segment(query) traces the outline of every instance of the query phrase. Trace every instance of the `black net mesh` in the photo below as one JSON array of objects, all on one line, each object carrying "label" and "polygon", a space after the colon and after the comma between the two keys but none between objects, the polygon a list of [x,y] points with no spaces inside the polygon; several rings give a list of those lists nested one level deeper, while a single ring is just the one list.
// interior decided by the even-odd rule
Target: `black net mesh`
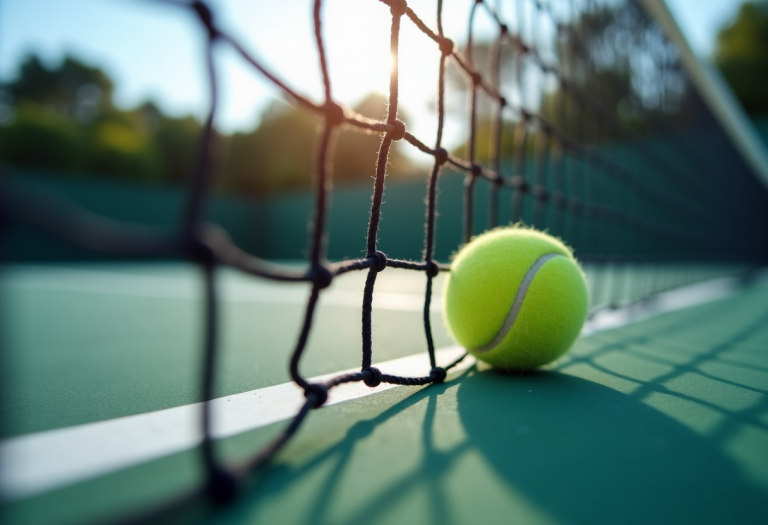
[{"label": "black net mesh", "polygon": [[[437,197],[440,178],[464,176],[462,242],[484,228],[521,221],[565,239],[587,266],[591,277],[593,304],[597,310],[644,299],[664,289],[712,277],[730,269],[759,265],[768,258],[767,244],[759,241],[768,222],[768,196],[691,84],[680,63],[679,53],[641,6],[632,1],[520,0],[508,3],[468,2],[467,36],[461,48],[443,35],[441,0],[435,14],[417,13],[402,0],[383,0],[382,16],[391,17],[391,53],[397,59],[401,24],[413,24],[441,51],[437,92],[437,136],[430,140],[413,136],[398,118],[398,70],[391,71],[387,120],[373,121],[335,103],[328,72],[321,20],[322,0],[314,1],[314,28],[325,92],[324,101],[315,102],[294,91],[218,25],[210,9],[202,1],[178,6],[193,10],[208,35],[205,50],[210,105],[194,172],[189,178],[185,209],[177,230],[163,231],[116,223],[91,214],[51,195],[5,188],[2,199],[3,221],[31,224],[93,251],[140,256],[184,256],[200,265],[205,285],[205,306],[202,385],[206,400],[212,397],[217,358],[218,301],[215,268],[222,264],[263,279],[312,283],[303,324],[290,361],[290,376],[305,391],[306,403],[285,430],[253,460],[236,468],[225,467],[217,458],[210,433],[211,415],[207,404],[202,414],[203,452],[209,483],[178,501],[167,503],[166,510],[206,492],[219,501],[233,496],[240,478],[264,464],[288,441],[311,410],[324,405],[329,389],[345,383],[421,385],[443,381],[454,363],[436,363],[429,315],[433,278],[450,267],[434,260]],[[305,270],[297,270],[266,262],[238,248],[219,227],[204,223],[203,209],[211,187],[213,130],[217,106],[218,77],[213,47],[227,46],[285,93],[293,103],[320,118],[314,177],[314,204]],[[334,135],[340,127],[382,134],[363,258],[330,264],[324,257],[333,172],[330,160]],[[378,273],[394,269],[422,272],[425,277],[424,323],[431,373],[423,377],[398,377],[373,367],[372,298]],[[313,385],[299,371],[320,293],[340,274],[367,271],[362,304],[362,359],[360,371]],[[426,180],[423,260],[398,260],[377,242],[388,158],[393,141],[405,141],[434,160]],[[459,79],[466,83],[468,140],[462,152],[451,153],[443,146],[446,92]],[[478,16],[490,17],[498,28],[492,42],[474,42],[473,25]],[[485,137],[486,151],[479,151],[480,137]],[[502,20],[501,7],[511,20]]]}]

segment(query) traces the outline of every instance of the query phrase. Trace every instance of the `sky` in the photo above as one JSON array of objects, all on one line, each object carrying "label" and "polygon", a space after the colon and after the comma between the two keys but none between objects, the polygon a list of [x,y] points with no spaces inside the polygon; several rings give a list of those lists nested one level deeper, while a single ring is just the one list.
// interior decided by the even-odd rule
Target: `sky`
[{"label": "sky", "polygon": [[[207,92],[202,54],[205,35],[189,10],[145,0],[0,0],[0,82],[15,78],[19,63],[31,53],[38,53],[48,64],[55,64],[68,53],[105,70],[116,84],[115,101],[122,108],[134,107],[149,99],[157,102],[169,115],[204,115]],[[313,30],[311,0],[211,0],[211,5],[219,24],[243,43],[262,63],[299,92],[318,102],[322,99],[322,85]],[[390,8],[375,0],[326,0],[323,9],[323,32],[327,47],[334,99],[351,107],[372,90],[387,94],[391,60],[389,50]],[[400,76],[400,107],[410,119],[408,129],[427,143],[433,143],[438,120],[434,111],[439,52],[436,45],[404,20],[401,37]],[[253,130],[265,108],[277,100],[285,100],[281,92],[226,48],[218,49],[217,62],[221,78],[221,104],[217,126],[224,132]],[[711,55],[716,33],[737,12],[739,0],[668,0],[668,4],[694,49],[702,58]],[[444,0],[444,27],[447,36],[461,42],[466,32],[466,18],[473,0]],[[409,0],[408,5],[433,28],[436,0]],[[487,16],[478,16],[474,27],[479,38],[493,34],[493,25]],[[446,140],[458,141],[463,132],[459,119],[447,119]],[[508,3],[500,3],[500,14],[514,28],[517,13],[504,11]],[[450,107],[462,111],[464,100],[448,100]]]}]

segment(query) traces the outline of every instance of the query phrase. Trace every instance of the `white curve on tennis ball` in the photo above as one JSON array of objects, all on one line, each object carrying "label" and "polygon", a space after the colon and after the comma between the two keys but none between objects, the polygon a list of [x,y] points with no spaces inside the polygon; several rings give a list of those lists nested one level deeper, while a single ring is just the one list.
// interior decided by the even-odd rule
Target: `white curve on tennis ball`
[{"label": "white curve on tennis ball", "polygon": [[471,349],[475,352],[486,352],[495,348],[501,343],[512,328],[522,306],[529,287],[538,272],[547,261],[557,257],[565,257],[565,255],[558,253],[550,253],[540,257],[531,267],[525,275],[517,291],[514,302],[508,314],[504,324],[496,335],[490,342],[477,348]]}]

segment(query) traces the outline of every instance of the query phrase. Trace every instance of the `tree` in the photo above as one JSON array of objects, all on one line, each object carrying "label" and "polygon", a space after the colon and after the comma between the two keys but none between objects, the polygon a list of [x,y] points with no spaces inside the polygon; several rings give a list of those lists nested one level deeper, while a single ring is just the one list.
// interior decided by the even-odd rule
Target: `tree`
[{"label": "tree", "polygon": [[[248,133],[237,133],[225,140],[224,157],[220,172],[220,183],[224,188],[261,194],[310,186],[315,170],[314,158],[320,120],[318,116],[299,108],[276,101],[267,108],[257,129]],[[375,133],[367,134],[354,130],[342,129],[338,134],[333,157],[333,182],[341,184],[368,181],[374,174],[381,136]],[[382,119],[386,112],[386,100],[382,95],[370,94],[353,109],[369,118]],[[389,174],[396,177],[413,173],[415,168],[401,152],[399,143],[394,145],[390,152]]]},{"label": "tree", "polygon": [[180,182],[191,172],[201,126],[192,117],[174,118],[166,116],[150,101],[133,110],[121,110],[115,107],[112,99],[114,84],[105,72],[97,67],[87,65],[69,56],[56,66],[48,67],[36,56],[32,55],[21,64],[17,78],[3,87],[5,105],[12,104],[15,118],[0,129],[3,146],[2,159],[12,165],[52,170],[61,175],[76,173],[83,176],[159,182]]},{"label": "tree", "polygon": [[47,68],[36,55],[31,55],[21,64],[18,78],[7,86],[12,98],[17,104],[30,103],[49,109],[65,117],[84,122],[93,122],[102,112],[113,110],[112,97],[114,89],[113,83],[101,69],[87,65],[68,55],[57,67]]},{"label": "tree", "polygon": [[[691,126],[698,110],[688,96],[690,88],[676,53],[668,43],[662,30],[636,2],[626,2],[597,6],[574,19],[568,29],[550,35],[549,39],[537,40],[537,53],[549,64],[556,66],[557,76],[544,72],[541,63],[507,43],[501,47],[499,74],[501,92],[513,107],[524,107],[528,112],[541,116],[560,133],[578,143],[614,142],[623,138],[618,128],[639,134],[682,126]],[[503,125],[501,154],[513,157],[517,143],[531,150],[537,145],[538,122],[527,125],[523,134],[518,122],[507,114]],[[481,95],[477,113],[477,159],[483,162],[489,161],[494,104],[490,104],[487,97]],[[474,65],[487,80],[492,78],[490,63],[495,55],[495,45],[477,41],[472,50]],[[466,91],[468,82],[452,68],[449,72],[450,85]],[[466,145],[455,151],[460,156],[465,157]]]},{"label": "tree", "polygon": [[[47,169],[64,176],[73,175],[159,183],[179,184],[187,180],[198,157],[201,126],[193,117],[174,118],[166,115],[153,102],[147,102],[134,109],[124,110],[114,106],[112,98],[114,84],[102,70],[68,56],[57,66],[47,67],[37,56],[31,56],[20,65],[18,78],[4,86],[2,104],[13,104],[15,120],[0,127],[3,161],[13,165]],[[258,194],[309,187],[315,170],[314,155],[318,134],[319,117],[305,110],[276,101],[265,111],[257,128],[249,132],[216,137],[219,166],[216,182],[219,188],[230,191]],[[368,180],[374,175],[381,135],[342,129],[337,135],[333,161],[333,181],[340,184]],[[414,173],[416,169],[401,151],[402,144],[395,144],[390,151],[388,172],[394,177]],[[354,109],[369,118],[382,119],[386,113],[386,99],[380,95],[369,95]]]},{"label": "tree", "polygon": [[742,5],[734,21],[718,33],[714,57],[719,69],[748,114],[755,115],[768,113],[768,2],[763,1],[758,3],[746,3]]}]

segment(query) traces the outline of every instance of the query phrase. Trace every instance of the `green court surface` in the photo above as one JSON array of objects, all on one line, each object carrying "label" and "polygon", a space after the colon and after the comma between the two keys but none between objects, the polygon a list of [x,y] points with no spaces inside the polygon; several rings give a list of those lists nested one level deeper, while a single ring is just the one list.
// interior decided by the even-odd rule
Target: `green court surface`
[{"label": "green court surface", "polygon": [[[299,432],[266,470],[252,477],[231,506],[215,509],[202,502],[175,517],[179,523],[412,523],[435,524],[494,523],[764,523],[768,510],[768,285],[763,281],[719,299],[580,338],[568,355],[544,370],[526,375],[506,375],[473,364],[451,375],[444,384],[420,388],[398,387],[325,407],[311,414]],[[4,349],[7,363],[2,405],[4,444],[63,429],[198,402],[200,287],[194,268],[170,263],[7,268],[2,279]],[[222,272],[222,355],[216,396],[227,396],[286,383],[288,356],[297,337],[307,286],[274,284]],[[14,497],[4,503],[4,523],[86,523],[124,517],[162,502],[203,481],[197,449],[185,449],[89,478]],[[301,371],[309,377],[359,367],[362,275],[353,274],[337,280],[322,298]],[[379,275],[374,303],[374,363],[425,352],[421,314],[424,276],[389,270]],[[221,439],[219,450],[230,463],[248,458],[287,425],[281,421]],[[453,345],[442,324],[438,296],[432,318],[437,348]]]}]

